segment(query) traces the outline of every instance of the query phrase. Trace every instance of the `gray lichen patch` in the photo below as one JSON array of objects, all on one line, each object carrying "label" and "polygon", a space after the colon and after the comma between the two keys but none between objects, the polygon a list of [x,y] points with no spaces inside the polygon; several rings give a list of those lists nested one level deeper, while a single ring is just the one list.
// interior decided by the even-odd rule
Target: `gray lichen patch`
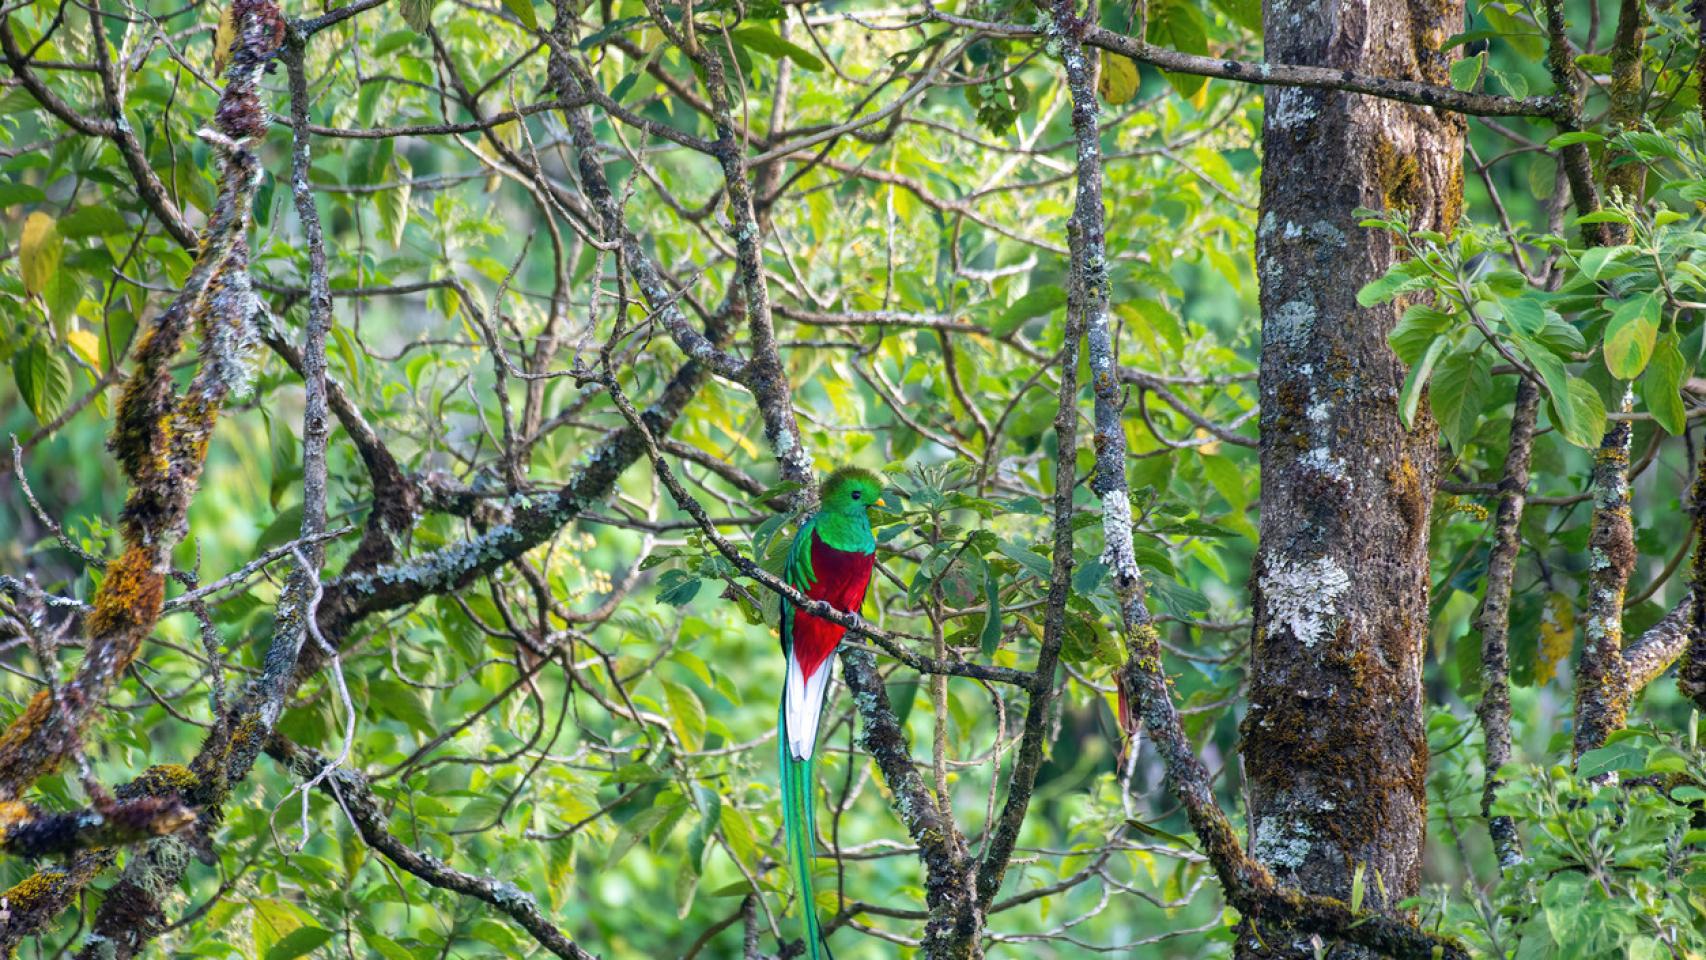
[{"label": "gray lichen patch", "polygon": [[1270,622],[1284,625],[1304,647],[1313,647],[1321,640],[1332,635],[1340,619],[1338,604],[1348,591],[1350,583],[1347,573],[1329,556],[1305,562],[1282,561],[1269,567],[1262,576],[1261,589]]},{"label": "gray lichen patch", "polygon": [[1257,822],[1252,851],[1256,858],[1276,871],[1295,870],[1301,867],[1308,858],[1314,833],[1308,824],[1289,818],[1268,818]]}]

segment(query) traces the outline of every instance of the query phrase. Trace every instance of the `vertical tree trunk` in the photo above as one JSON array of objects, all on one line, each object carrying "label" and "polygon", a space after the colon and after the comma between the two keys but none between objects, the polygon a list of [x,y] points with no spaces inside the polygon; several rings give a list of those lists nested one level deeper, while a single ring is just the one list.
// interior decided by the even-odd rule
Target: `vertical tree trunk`
[{"label": "vertical tree trunk", "polygon": [[[1385,342],[1403,307],[1359,308],[1355,294],[1401,255],[1389,234],[1358,227],[1357,207],[1408,209],[1417,225],[1446,230],[1458,219],[1462,201],[1463,120],[1425,108],[1323,91],[1287,88],[1268,92],[1257,254],[1263,316],[1261,371],[1261,544],[1252,583],[1255,611],[1249,712],[1243,726],[1255,854],[1282,880],[1314,893],[1346,898],[1359,864],[1366,864],[1366,903],[1379,908],[1417,892],[1426,816],[1422,662],[1428,625],[1428,525],[1436,473],[1436,430],[1424,412],[1412,432],[1402,426],[1396,399],[1406,371]],[[1439,46],[1463,25],[1462,0],[1263,0],[1267,55],[1270,61],[1322,65],[1382,76],[1446,82],[1449,57]],[[1260,925],[1239,940],[1244,956],[1308,956],[1308,943],[1283,929]]]}]

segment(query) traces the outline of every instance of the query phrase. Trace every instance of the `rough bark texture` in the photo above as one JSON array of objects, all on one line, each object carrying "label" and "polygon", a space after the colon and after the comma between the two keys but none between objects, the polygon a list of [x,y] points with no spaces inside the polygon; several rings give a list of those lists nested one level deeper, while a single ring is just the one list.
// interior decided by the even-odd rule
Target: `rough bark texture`
[{"label": "rough bark texture", "polygon": [[[1689,638],[1677,672],[1679,690],[1702,709],[1706,709],[1706,450],[1702,450],[1697,466],[1689,503],[1695,529],[1695,549],[1689,585],[1691,604]],[[1702,36],[1706,38],[1706,0],[1699,2]]]},{"label": "rough bark texture", "polygon": [[[1405,370],[1385,342],[1403,307],[1358,308],[1355,293],[1400,257],[1391,236],[1357,226],[1356,207],[1407,209],[1416,225],[1447,230],[1461,212],[1463,121],[1425,108],[1320,90],[1284,89],[1269,94],[1264,125],[1263,199],[1257,242],[1263,324],[1261,391],[1262,542],[1252,580],[1255,616],[1249,712],[1243,726],[1255,854],[1280,880],[1314,894],[1347,897],[1358,864],[1367,864],[1369,906],[1380,908],[1417,892],[1426,812],[1421,668],[1428,620],[1428,524],[1436,472],[1436,429],[1425,416],[1407,432],[1395,404]],[[1265,0],[1266,53],[1271,60],[1443,82],[1450,62],[1439,46],[1462,25],[1462,3],[1406,3],[1401,0]],[[1244,956],[1307,956],[1312,951],[1298,929],[1263,923],[1239,941]]]},{"label": "rough bark texture", "polygon": [[1483,694],[1477,712],[1484,733],[1485,771],[1482,808],[1501,868],[1518,862],[1522,855],[1521,840],[1510,816],[1491,816],[1491,807],[1499,787],[1498,769],[1511,761],[1512,751],[1509,651],[1510,602],[1520,545],[1520,525],[1525,505],[1540,389],[1533,381],[1525,377],[1519,383],[1509,437],[1509,443],[1494,528],[1494,541],[1489,558],[1485,596],[1474,626],[1481,635]]},{"label": "rough bark texture", "polygon": [[1631,511],[1631,493],[1628,475],[1632,431],[1629,421],[1619,421],[1608,431],[1596,456],[1593,478],[1594,509],[1590,537],[1589,600],[1582,648],[1575,679],[1574,749],[1577,757],[1604,744],[1608,734],[1624,726],[1630,697],[1627,668],[1622,655],[1624,601],[1628,580],[1636,560]]}]

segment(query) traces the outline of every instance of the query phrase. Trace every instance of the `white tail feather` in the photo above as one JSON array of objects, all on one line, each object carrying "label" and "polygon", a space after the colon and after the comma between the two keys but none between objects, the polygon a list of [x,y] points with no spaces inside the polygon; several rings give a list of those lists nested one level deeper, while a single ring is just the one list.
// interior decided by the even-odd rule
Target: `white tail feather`
[{"label": "white tail feather", "polygon": [[796,657],[789,656],[785,686],[785,715],[790,754],[796,760],[809,760],[813,755],[828,681],[832,671],[832,660],[825,660],[810,678],[806,678]]}]

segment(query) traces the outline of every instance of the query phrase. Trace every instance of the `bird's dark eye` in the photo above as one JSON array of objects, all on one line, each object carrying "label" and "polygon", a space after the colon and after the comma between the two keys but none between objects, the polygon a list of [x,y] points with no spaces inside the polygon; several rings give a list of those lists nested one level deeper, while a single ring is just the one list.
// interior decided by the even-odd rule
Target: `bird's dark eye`
[{"label": "bird's dark eye", "polygon": [[860,491],[853,491],[851,494],[851,498],[854,500],[860,500],[862,495]]}]

